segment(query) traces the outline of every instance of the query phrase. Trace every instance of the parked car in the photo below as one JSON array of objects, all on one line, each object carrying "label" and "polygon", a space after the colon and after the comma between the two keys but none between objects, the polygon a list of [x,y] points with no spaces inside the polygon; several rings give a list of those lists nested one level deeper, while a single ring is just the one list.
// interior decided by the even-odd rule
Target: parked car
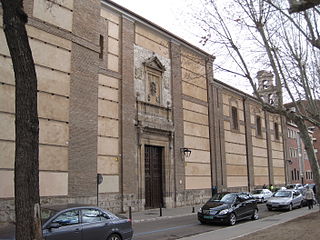
[{"label": "parked car", "polygon": [[272,195],[273,194],[270,190],[266,189],[257,189],[252,191],[252,196],[255,198],[257,202],[264,202],[268,200]]},{"label": "parked car", "polygon": [[301,184],[289,184],[285,187],[288,189],[291,189],[296,190],[303,187],[303,185]]},{"label": "parked car", "polygon": [[217,193],[210,199],[205,203],[203,207],[199,209],[198,214],[198,219],[202,224],[209,223],[222,223],[230,225],[234,225],[237,221],[242,219],[249,218],[255,220],[259,218],[258,213],[257,203],[251,194],[247,193]]},{"label": "parked car", "polygon": [[269,211],[276,209],[285,209],[290,211],[294,208],[303,206],[303,196],[299,191],[293,190],[281,190],[274,193],[272,197],[268,199],[266,205]]},{"label": "parked car", "polygon": [[[42,226],[43,236],[45,240],[128,240],[132,239],[133,233],[131,220],[116,215],[110,212],[97,207],[87,206],[66,205],[64,206],[59,206],[43,207],[41,210]],[[13,226],[9,226],[4,229],[0,230],[0,239],[13,240],[15,239],[15,230]]]}]

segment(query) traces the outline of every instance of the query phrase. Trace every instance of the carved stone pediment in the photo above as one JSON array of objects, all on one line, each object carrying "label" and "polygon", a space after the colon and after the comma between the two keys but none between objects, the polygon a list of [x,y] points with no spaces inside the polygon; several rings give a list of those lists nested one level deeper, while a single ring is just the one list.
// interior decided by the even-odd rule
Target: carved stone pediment
[{"label": "carved stone pediment", "polygon": [[166,71],[166,68],[165,67],[156,56],[153,56],[149,58],[143,63],[146,67],[162,72]]}]

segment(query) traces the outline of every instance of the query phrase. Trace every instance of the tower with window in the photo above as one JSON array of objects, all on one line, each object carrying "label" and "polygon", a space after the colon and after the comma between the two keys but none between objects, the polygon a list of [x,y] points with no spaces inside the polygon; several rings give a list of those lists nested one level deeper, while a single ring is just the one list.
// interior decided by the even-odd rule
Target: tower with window
[{"label": "tower with window", "polygon": [[257,77],[256,75],[258,82],[258,87],[257,91],[261,97],[265,102],[271,104],[271,105],[275,105],[279,102],[278,101],[276,93],[276,89],[273,83],[273,74],[270,72],[263,70],[259,71],[258,70]]}]

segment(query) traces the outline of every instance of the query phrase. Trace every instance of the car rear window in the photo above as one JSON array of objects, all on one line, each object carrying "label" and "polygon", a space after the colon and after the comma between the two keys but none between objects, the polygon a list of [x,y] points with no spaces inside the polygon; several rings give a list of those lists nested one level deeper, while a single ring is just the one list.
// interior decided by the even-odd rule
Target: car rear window
[{"label": "car rear window", "polygon": [[291,196],[291,192],[287,191],[280,191],[276,192],[274,196],[277,197],[290,197]]},{"label": "car rear window", "polygon": [[255,190],[251,193],[256,194],[261,194],[262,192],[262,190]]}]

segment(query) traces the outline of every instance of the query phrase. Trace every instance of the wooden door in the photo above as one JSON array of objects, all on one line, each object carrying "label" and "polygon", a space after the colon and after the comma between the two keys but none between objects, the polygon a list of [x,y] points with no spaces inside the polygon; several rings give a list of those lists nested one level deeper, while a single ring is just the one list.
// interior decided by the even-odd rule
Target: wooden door
[{"label": "wooden door", "polygon": [[154,146],[146,145],[145,148],[145,205],[146,208],[158,208],[163,206],[163,194],[162,185],[163,187],[162,181],[163,177],[162,170],[162,156],[163,148]]}]

